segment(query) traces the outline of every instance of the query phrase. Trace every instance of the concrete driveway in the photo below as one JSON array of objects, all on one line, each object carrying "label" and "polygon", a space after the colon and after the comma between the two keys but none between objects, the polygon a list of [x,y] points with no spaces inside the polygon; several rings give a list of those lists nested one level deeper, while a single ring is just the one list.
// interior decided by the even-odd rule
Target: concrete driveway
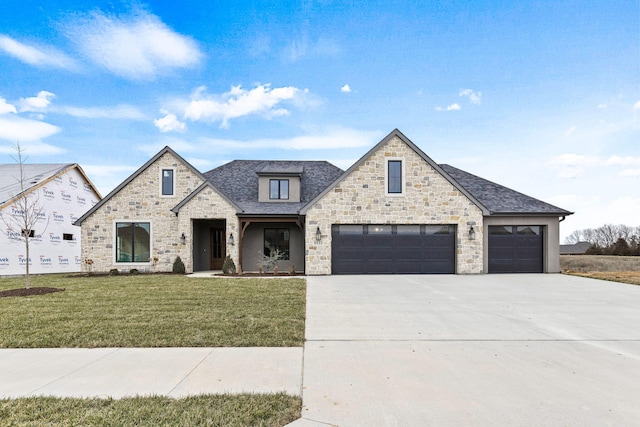
[{"label": "concrete driveway", "polygon": [[347,426],[540,426],[555,425],[572,426],[639,425],[640,418],[640,287],[561,275],[517,275],[431,276],[339,276],[309,277],[303,388],[303,417],[292,426],[330,425]]}]

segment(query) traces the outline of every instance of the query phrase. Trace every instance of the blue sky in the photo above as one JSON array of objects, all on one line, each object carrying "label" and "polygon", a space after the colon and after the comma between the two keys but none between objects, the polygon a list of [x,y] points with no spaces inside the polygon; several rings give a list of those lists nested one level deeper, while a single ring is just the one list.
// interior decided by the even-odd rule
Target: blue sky
[{"label": "blue sky", "polygon": [[326,159],[345,169],[396,127],[438,163],[447,163],[577,213],[561,224],[563,238],[574,230],[611,223],[640,224],[640,1],[571,1],[295,1],[285,2],[184,0],[178,3],[165,1],[2,0],[0,10],[0,163],[12,163],[13,147],[19,141],[32,163],[79,163],[104,196],[164,146],[169,145],[203,172],[232,159]]}]

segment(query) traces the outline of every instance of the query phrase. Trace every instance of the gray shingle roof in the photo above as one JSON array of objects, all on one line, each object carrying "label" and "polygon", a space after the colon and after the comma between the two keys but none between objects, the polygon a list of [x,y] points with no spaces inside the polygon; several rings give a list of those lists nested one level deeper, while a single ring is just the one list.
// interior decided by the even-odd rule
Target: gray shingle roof
[{"label": "gray shingle roof", "polygon": [[[300,213],[300,209],[310,201],[341,175],[343,171],[339,168],[326,161],[283,161],[261,160],[235,160],[214,169],[203,174],[205,178],[242,209],[245,215],[294,215]],[[259,173],[274,173],[278,172],[301,173],[301,199],[299,203],[293,203],[279,202],[275,203],[263,202],[258,202],[258,193]]]},{"label": "gray shingle roof", "polygon": [[477,200],[488,209],[491,215],[510,214],[524,214],[529,215],[534,214],[557,215],[561,216],[573,214],[568,211],[495,183],[469,173],[446,164],[439,165],[443,170],[463,187]]},{"label": "gray shingle roof", "polygon": [[560,245],[560,254],[583,254],[593,246],[590,242],[583,241],[572,244]]},{"label": "gray shingle roof", "polygon": [[[59,173],[74,165],[72,164],[23,164],[23,171],[24,174],[23,179],[25,192],[26,192]],[[0,205],[12,198],[20,194],[20,176],[19,165],[17,164],[0,164]]]}]

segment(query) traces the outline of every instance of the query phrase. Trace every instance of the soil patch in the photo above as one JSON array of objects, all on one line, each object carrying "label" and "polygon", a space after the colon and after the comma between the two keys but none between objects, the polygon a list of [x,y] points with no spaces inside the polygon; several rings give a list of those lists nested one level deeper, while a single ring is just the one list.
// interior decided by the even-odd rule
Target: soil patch
[{"label": "soil patch", "polygon": [[18,297],[38,295],[42,295],[52,293],[65,291],[65,288],[38,287],[32,287],[28,289],[22,288],[0,291],[0,298],[5,297]]}]

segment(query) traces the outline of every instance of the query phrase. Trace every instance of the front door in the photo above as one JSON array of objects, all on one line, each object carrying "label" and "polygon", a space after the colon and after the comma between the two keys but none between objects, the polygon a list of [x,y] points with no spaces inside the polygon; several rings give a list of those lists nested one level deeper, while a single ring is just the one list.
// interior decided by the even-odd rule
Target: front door
[{"label": "front door", "polygon": [[221,270],[223,265],[224,259],[226,256],[226,237],[224,228],[210,228],[211,251],[210,270]]}]

